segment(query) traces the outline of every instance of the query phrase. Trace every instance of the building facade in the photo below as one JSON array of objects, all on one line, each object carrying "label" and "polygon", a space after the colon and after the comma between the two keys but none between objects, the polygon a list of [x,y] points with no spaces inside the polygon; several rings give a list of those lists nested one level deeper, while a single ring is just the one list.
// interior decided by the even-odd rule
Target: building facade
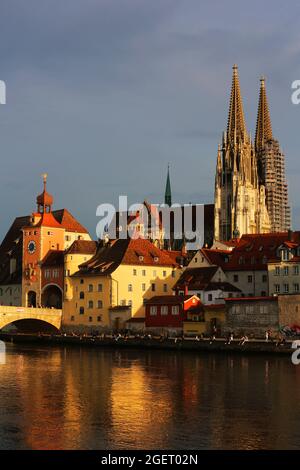
[{"label": "building facade", "polygon": [[118,239],[100,243],[94,256],[80,265],[78,271],[68,277],[69,286],[64,300],[63,327],[78,330],[86,328],[95,329],[117,329],[131,317],[145,318],[145,302],[154,295],[169,295],[173,293],[172,288],[183,270],[180,264],[181,252],[161,250],[148,240],[140,239]]}]

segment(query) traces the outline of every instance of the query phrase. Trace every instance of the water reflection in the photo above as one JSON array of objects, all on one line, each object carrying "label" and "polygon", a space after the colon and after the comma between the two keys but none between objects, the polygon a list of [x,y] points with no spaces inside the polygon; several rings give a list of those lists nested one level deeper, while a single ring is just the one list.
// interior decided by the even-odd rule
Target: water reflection
[{"label": "water reflection", "polygon": [[178,449],[182,448],[247,449],[298,448],[300,444],[300,408],[298,400],[300,381],[300,368],[292,365],[287,357],[258,357],[183,354],[163,351],[131,351],[52,348],[8,345],[7,365],[0,367],[0,449],[52,449],[159,448]]}]

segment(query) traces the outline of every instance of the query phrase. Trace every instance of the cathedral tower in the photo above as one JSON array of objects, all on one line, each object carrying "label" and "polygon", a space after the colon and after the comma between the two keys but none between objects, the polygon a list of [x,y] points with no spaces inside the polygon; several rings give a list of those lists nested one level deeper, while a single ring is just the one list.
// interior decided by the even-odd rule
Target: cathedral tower
[{"label": "cathedral tower", "polygon": [[269,214],[271,227],[271,232],[278,232],[287,231],[290,227],[291,222],[290,217],[290,208],[288,204],[288,191],[285,174],[285,157],[282,152],[278,141],[273,138],[271,122],[265,86],[265,79],[261,77],[260,84],[260,89],[255,140],[255,148],[257,156],[259,180],[265,186],[267,210]]},{"label": "cathedral tower", "polygon": [[260,233],[268,232],[270,228],[269,219],[265,203],[265,188],[259,180],[255,150],[246,128],[238,74],[238,67],[234,64],[227,129],[223,134],[222,145],[218,149],[215,184],[215,240],[226,240],[239,237],[243,234]]}]

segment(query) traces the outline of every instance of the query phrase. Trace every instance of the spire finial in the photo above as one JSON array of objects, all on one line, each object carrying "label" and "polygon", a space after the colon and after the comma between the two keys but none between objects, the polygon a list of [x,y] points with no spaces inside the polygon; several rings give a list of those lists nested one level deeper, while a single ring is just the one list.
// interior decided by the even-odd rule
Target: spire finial
[{"label": "spire finial", "polygon": [[239,140],[244,140],[247,133],[246,128],[244,116],[242,100],[241,96],[239,80],[238,71],[238,67],[235,63],[233,66],[233,71],[231,91],[230,100],[228,120],[227,130],[227,134],[228,138],[232,141]]},{"label": "spire finial", "polygon": [[263,75],[260,79],[260,88],[258,108],[256,129],[255,140],[255,147],[259,152],[264,145],[265,141],[272,139],[272,129],[270,116],[267,98],[266,91],[265,82],[265,78]]},{"label": "spire finial", "polygon": [[169,206],[173,205],[172,204],[171,190],[170,177],[169,171],[170,167],[170,163],[168,162],[167,174],[167,178],[165,192],[165,204]]},{"label": "spire finial", "polygon": [[44,189],[45,190],[46,190],[46,186],[48,174],[46,173],[44,173],[41,175],[43,179]]}]

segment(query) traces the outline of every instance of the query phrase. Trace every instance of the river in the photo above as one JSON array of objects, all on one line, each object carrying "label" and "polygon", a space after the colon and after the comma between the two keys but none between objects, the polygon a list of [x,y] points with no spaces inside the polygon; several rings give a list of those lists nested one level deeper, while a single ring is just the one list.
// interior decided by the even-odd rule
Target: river
[{"label": "river", "polygon": [[269,356],[247,356],[164,351],[151,351],[52,347],[7,344],[6,364],[0,366],[0,449],[231,449],[300,449],[300,366],[292,365],[289,357]]}]

